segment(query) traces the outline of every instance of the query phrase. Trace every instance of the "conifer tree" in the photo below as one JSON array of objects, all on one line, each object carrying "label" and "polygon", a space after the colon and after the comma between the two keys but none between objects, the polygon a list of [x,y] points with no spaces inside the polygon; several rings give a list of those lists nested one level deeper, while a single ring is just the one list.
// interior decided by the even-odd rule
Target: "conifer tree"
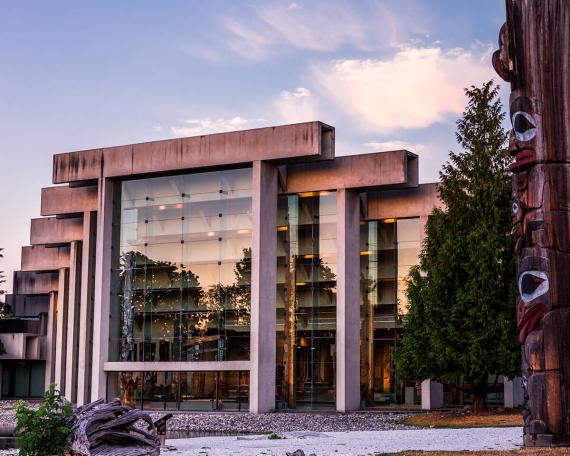
[{"label": "conifer tree", "polygon": [[505,147],[507,136],[502,126],[504,115],[498,94],[499,88],[492,80],[480,88],[473,86],[465,91],[469,102],[462,117],[458,120],[456,136],[461,152],[450,152],[449,159],[440,172],[438,191],[443,207],[432,211],[426,226],[426,235],[418,266],[412,269],[408,281],[409,310],[404,323],[404,335],[397,354],[396,368],[401,378],[423,380],[429,378],[455,384],[459,389],[463,383],[470,384],[474,412],[484,410],[489,375],[515,376],[519,369],[519,348],[516,341],[515,292],[515,264],[511,231],[511,181],[508,168],[511,159]]}]

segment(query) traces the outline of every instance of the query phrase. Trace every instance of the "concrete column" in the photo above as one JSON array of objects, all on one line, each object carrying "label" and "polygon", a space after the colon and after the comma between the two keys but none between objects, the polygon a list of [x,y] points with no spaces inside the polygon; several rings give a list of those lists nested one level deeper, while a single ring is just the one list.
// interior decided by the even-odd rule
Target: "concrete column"
[{"label": "concrete column", "polygon": [[57,306],[58,292],[52,291],[49,298],[49,303],[48,318],[46,336],[46,356],[45,379],[45,390],[48,390],[50,386],[55,380],[55,357],[57,329],[56,322],[57,324]]},{"label": "concrete column", "polygon": [[66,358],[65,381],[65,398],[71,402],[75,403],[77,395],[78,357],[79,333],[80,296],[81,282],[81,265],[82,247],[81,242],[73,241],[70,248],[69,293],[67,312],[67,347]]},{"label": "concrete column", "polygon": [[521,406],[524,404],[524,392],[521,377],[516,377],[510,380],[505,376],[503,381],[504,387],[504,408],[513,408]]},{"label": "concrete column", "polygon": [[443,388],[443,384],[438,382],[432,381],[429,379],[425,379],[427,380],[422,381],[421,388],[421,405],[422,409],[427,410],[439,409],[443,407],[444,403]]},{"label": "concrete column", "polygon": [[83,405],[89,402],[91,397],[91,377],[93,333],[93,284],[95,276],[95,256],[96,212],[85,212],[83,218],[83,230],[81,276],[81,287],[79,325],[77,393],[76,401],[78,406]]},{"label": "concrete column", "polygon": [[275,406],[276,340],[276,254],[277,234],[276,230],[278,179],[277,166],[256,160],[253,164],[252,194],[252,262],[251,285],[251,339],[250,356],[251,360],[250,377],[250,413],[262,413],[271,411]]},{"label": "concrete column", "polygon": [[55,358],[55,376],[54,381],[61,392],[65,392],[65,380],[67,349],[67,317],[69,298],[69,268],[63,268],[59,270],[59,279],[56,312],[56,317]]},{"label": "concrete column", "polygon": [[102,177],[99,181],[99,199],[97,220],[96,253],[94,293],[93,326],[92,365],[91,400],[106,399],[106,375],[103,369],[104,362],[108,360],[110,329],[110,309],[112,286],[112,240],[113,228],[112,224],[113,214],[113,180]]},{"label": "concrete column", "polygon": [[357,192],[341,189],[337,191],[337,312],[336,335],[336,410],[342,412],[359,409],[360,405],[360,268],[359,248],[360,220],[359,196]]}]

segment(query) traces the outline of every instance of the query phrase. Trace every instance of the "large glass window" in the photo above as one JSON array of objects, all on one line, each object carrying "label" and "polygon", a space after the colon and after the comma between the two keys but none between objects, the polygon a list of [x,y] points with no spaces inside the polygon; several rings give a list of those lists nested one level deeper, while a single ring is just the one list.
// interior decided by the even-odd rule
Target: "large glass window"
[{"label": "large glass window", "polygon": [[361,271],[361,385],[362,399],[369,405],[376,403],[393,403],[411,401],[414,396],[413,385],[405,385],[396,378],[394,367],[394,356],[402,331],[401,326],[402,316],[407,312],[406,281],[410,268],[417,263],[420,250],[420,227],[419,218],[389,219],[361,222],[360,245]]},{"label": "large glass window", "polygon": [[215,371],[193,372],[147,372],[113,372],[108,374],[108,395],[113,397],[118,395],[124,405],[150,410],[191,410],[195,411],[230,410],[242,411],[249,409],[249,371]]},{"label": "large glass window", "polygon": [[111,346],[110,359],[120,361],[216,361],[249,359],[250,335],[251,227],[251,169],[247,168],[126,181],[122,183],[120,226],[120,263],[117,270],[120,280],[116,314],[120,319],[120,326]]},{"label": "large glass window", "polygon": [[277,404],[278,408],[312,408],[335,407],[335,374],[336,298],[336,192],[310,192],[280,197],[278,205],[277,311],[277,364],[276,368]]}]

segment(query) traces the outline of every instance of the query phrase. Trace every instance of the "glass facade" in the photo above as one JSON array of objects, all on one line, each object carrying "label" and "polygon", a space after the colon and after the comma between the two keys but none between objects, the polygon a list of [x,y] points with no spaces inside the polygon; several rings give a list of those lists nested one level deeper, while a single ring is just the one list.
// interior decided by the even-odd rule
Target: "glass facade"
[{"label": "glass facade", "polygon": [[407,312],[406,279],[411,267],[417,263],[420,250],[420,225],[419,218],[389,219],[361,222],[360,244],[361,276],[361,399],[370,405],[377,403],[400,403],[405,401],[405,387],[412,388],[412,385],[405,385],[396,378],[394,367],[394,355],[399,339],[402,334],[402,316]]},{"label": "glass facade", "polygon": [[251,194],[252,168],[228,170],[124,181],[121,188],[120,229],[119,290],[113,314],[117,319],[110,350],[110,361],[207,361],[248,360],[250,343],[251,217],[252,203]]},{"label": "glass facade", "polygon": [[150,410],[189,410],[200,411],[227,410],[244,411],[249,409],[249,372],[245,371],[172,372],[114,372],[108,374],[108,396],[113,397],[117,391],[122,403],[128,406]]},{"label": "glass facade", "polygon": [[278,408],[312,408],[335,407],[335,368],[336,302],[336,192],[309,192],[278,197],[277,292],[277,311],[276,391]]}]

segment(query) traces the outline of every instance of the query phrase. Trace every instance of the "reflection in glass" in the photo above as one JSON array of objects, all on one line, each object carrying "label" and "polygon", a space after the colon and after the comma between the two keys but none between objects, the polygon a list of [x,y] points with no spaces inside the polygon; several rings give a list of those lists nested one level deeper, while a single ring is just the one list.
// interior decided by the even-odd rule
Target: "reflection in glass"
[{"label": "reflection in glass", "polygon": [[249,410],[249,371],[214,371],[192,372],[150,372],[108,372],[108,391],[112,396],[117,391],[123,405],[150,410],[201,410],[205,411],[220,410],[233,410],[238,411]]},{"label": "reflection in glass", "polygon": [[406,281],[410,268],[417,263],[420,250],[420,226],[418,217],[408,219],[388,219],[377,221],[361,221],[360,248],[361,270],[361,398],[368,404],[402,402],[404,395],[403,390],[406,386],[395,377],[394,362],[394,355],[401,332],[401,317],[407,312]]},{"label": "reflection in glass", "polygon": [[336,192],[311,192],[280,197],[278,204],[278,253],[277,306],[277,358],[276,375],[278,407],[298,408],[302,407],[311,408],[334,407],[335,399],[335,368],[336,304]]},{"label": "reflection in glass", "polygon": [[112,344],[111,359],[123,361],[204,361],[249,360],[251,256],[251,168],[239,169],[126,181],[122,183],[120,237],[120,261],[118,267],[120,286],[117,305],[120,309],[120,329]]}]

